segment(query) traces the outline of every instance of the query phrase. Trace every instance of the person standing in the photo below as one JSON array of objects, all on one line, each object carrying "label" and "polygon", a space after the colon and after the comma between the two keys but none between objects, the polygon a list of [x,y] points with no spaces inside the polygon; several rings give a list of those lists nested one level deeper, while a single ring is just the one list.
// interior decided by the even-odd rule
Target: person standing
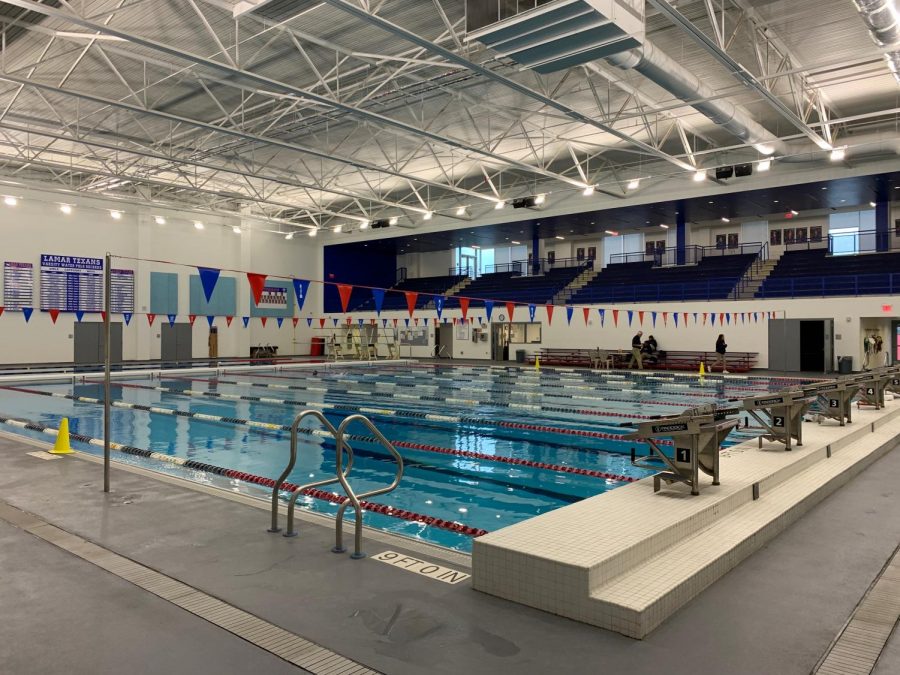
[{"label": "person standing", "polygon": [[725,341],[724,334],[719,334],[715,347],[716,355],[716,359],[715,366],[721,366],[723,374],[728,374],[726,367],[726,359],[727,345]]},{"label": "person standing", "polygon": [[629,368],[633,368],[636,362],[638,369],[643,369],[642,357],[641,353],[642,345],[642,331],[638,331],[632,339],[632,357],[629,363]]}]

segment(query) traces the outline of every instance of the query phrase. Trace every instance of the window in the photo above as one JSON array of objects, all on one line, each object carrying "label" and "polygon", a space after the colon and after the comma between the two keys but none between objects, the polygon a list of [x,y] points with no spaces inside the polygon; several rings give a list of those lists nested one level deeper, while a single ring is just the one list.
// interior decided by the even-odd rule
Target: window
[{"label": "window", "polygon": [[851,227],[849,228],[837,228],[831,229],[829,235],[831,242],[831,251],[832,255],[853,255],[859,252],[859,227]]}]

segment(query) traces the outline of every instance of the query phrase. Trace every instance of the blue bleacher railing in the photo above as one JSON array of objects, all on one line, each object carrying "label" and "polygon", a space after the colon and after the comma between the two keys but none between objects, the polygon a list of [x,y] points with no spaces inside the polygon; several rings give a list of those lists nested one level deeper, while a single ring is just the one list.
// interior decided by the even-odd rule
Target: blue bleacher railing
[{"label": "blue bleacher railing", "polygon": [[471,266],[458,266],[454,267],[449,267],[449,276],[454,276],[473,277],[473,271]]},{"label": "blue bleacher railing", "polygon": [[869,295],[889,295],[900,293],[900,273],[885,273],[826,276],[804,276],[767,279],[757,296],[762,298],[779,297],[797,298],[802,297],[852,296]]},{"label": "blue bleacher railing", "polygon": [[407,277],[407,273],[408,271],[406,267],[401,267],[396,269],[396,278],[395,283],[398,284],[406,281]]}]

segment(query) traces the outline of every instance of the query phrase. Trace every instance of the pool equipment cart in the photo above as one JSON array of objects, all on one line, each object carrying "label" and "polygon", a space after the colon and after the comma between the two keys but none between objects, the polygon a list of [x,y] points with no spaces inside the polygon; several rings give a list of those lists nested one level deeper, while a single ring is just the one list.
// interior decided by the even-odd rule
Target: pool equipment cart
[{"label": "pool equipment cart", "polygon": [[[321,412],[314,410],[306,410],[296,416],[291,426],[290,458],[288,464],[274,485],[272,495],[271,526],[268,531],[273,533],[281,531],[278,525],[278,510],[279,492],[296,464],[298,432],[301,421],[307,417],[316,417],[334,438],[336,447],[335,477],[300,486],[294,489],[288,504],[287,529],[283,536],[290,537],[296,536],[294,525],[295,504],[299,496],[308,490],[339,482],[346,496],[337,513],[335,527],[335,545],[331,551],[341,553],[346,551],[343,545],[343,520],[347,505],[352,506],[355,512],[355,549],[351,557],[357,560],[366,556],[362,551],[362,509],[361,500],[393,491],[399,484],[404,472],[404,463],[402,457],[396,449],[367,417],[357,414],[346,417],[336,429]],[[354,422],[359,422],[368,428],[375,438],[394,458],[397,464],[395,476],[390,485],[357,495],[346,480],[353,466],[353,450],[345,440],[347,427]],[[346,467],[344,463],[344,454],[347,458]]]},{"label": "pool equipment cart", "polygon": [[852,400],[859,391],[860,386],[855,378],[846,378],[819,383],[806,387],[802,390],[805,395],[814,397],[817,404],[817,412],[821,418],[837,419],[841,427],[852,422]]},{"label": "pool equipment cart", "polygon": [[[721,445],[728,435],[739,423],[739,419],[726,419],[726,411],[716,409],[715,403],[706,406],[690,409],[679,415],[641,422],[637,426],[637,431],[624,437],[628,440],[637,440],[645,442],[650,446],[652,454],[641,458],[632,458],[632,465],[653,470],[663,468],[668,469],[654,474],[654,492],[659,492],[662,482],[669,484],[680,482],[691,486],[691,495],[699,495],[699,471],[713,477],[713,485],[719,485],[719,453]],[[666,455],[657,440],[670,437],[675,445],[673,458]]]},{"label": "pool equipment cart", "polygon": [[797,446],[802,446],[802,426],[803,418],[816,399],[802,390],[790,390],[748,398],[743,400],[743,407],[767,432],[759,436],[759,447],[762,448],[763,440],[783,443],[789,452],[792,448],[792,442],[796,441]]}]

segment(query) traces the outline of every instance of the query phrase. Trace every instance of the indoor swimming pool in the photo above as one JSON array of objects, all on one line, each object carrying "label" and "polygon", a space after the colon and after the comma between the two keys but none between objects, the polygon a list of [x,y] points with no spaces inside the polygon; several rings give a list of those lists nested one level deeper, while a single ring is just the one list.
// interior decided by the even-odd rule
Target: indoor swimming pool
[{"label": "indoor swimming pool", "polygon": [[[335,426],[351,413],[366,414],[403,455],[407,467],[397,490],[371,500],[392,509],[374,508],[365,514],[366,525],[461,551],[470,551],[473,537],[636,481],[650,472],[630,465],[630,451],[637,444],[622,439],[630,423],[652,416],[675,414],[689,407],[765,393],[799,381],[780,378],[670,374],[393,363],[370,366],[260,368],[151,377],[123,376],[112,381],[111,439],[131,450],[114,452],[112,458],[232,491],[263,497],[269,493],[262,480],[277,478],[289,460],[289,424],[301,410],[320,409]],[[0,429],[47,441],[43,427],[57,428],[62,417],[69,418],[74,448],[101,455],[97,442],[103,435],[103,384],[97,379],[78,377],[54,382],[4,382],[0,390]],[[349,481],[358,493],[388,485],[396,472],[392,457],[361,424],[348,429],[356,460]],[[334,442],[315,419],[306,419],[301,426],[296,467],[287,480],[298,486],[334,475]],[[334,514],[338,507],[323,493],[302,496],[297,505],[322,514]],[[756,432],[745,428],[730,435],[727,446],[751,438]],[[334,484],[322,490],[340,492]]]}]

